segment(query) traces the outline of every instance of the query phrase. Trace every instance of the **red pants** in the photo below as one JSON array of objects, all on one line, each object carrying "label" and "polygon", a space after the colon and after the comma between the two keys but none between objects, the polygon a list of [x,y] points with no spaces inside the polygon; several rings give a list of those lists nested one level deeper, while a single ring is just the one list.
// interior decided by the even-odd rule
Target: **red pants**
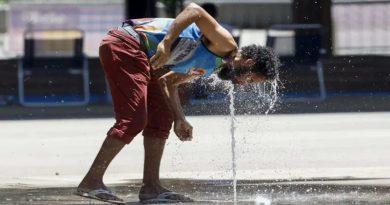
[{"label": "red pants", "polygon": [[114,106],[116,122],[112,128],[107,133],[108,137],[113,137],[127,144],[131,142],[133,138],[143,130],[144,137],[154,137],[167,139],[173,122],[173,116],[163,97],[162,91],[157,83],[156,79],[150,77],[150,67],[147,56],[142,50],[139,43],[134,40],[131,36],[116,29],[112,29],[102,40],[99,50],[99,57],[104,69],[106,78],[109,84]]}]

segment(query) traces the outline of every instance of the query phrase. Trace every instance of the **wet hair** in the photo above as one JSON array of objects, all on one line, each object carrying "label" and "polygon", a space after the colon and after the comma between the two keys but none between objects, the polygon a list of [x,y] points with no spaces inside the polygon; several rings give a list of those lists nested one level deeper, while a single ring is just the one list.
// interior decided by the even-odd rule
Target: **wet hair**
[{"label": "wet hair", "polygon": [[253,72],[263,75],[267,80],[271,80],[278,79],[279,75],[279,68],[281,64],[279,58],[271,48],[261,46],[253,44],[252,45],[246,46],[241,48],[241,54],[243,58],[248,59],[253,59],[255,62],[254,68],[253,66],[252,71]]}]

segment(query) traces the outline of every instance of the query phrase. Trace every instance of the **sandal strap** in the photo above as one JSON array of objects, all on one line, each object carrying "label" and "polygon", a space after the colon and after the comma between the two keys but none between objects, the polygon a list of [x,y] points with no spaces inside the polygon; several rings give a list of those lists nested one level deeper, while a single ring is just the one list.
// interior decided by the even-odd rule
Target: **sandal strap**
[{"label": "sandal strap", "polygon": [[89,195],[95,196],[99,194],[106,194],[110,195],[115,196],[115,195],[112,191],[104,189],[95,189],[97,190],[92,190],[86,193]]},{"label": "sandal strap", "polygon": [[[90,190],[92,191],[86,191],[79,189],[77,189],[76,194],[80,196],[88,198],[106,202],[117,204],[125,204],[123,200],[123,199],[120,198],[116,196],[116,195],[113,191],[105,189],[99,188],[101,189]],[[100,197],[97,195],[102,194],[108,195],[114,199],[109,199],[105,197]]]},{"label": "sandal strap", "polygon": [[169,200],[169,197],[174,195],[177,196],[185,196],[180,194],[179,194],[175,192],[166,192],[162,193],[157,196],[157,198],[162,199],[167,199],[167,196]]}]

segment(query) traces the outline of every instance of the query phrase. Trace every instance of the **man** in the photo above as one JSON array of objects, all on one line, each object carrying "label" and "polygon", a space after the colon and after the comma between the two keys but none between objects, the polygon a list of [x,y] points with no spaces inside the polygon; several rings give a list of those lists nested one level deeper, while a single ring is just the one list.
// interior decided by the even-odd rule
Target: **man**
[{"label": "man", "polygon": [[110,30],[107,36],[103,38],[98,52],[111,90],[116,118],[116,123],[108,132],[105,140],[88,173],[77,188],[77,194],[83,196],[109,202],[121,204],[123,200],[119,198],[106,187],[103,182],[103,176],[109,164],[125,145],[130,143],[137,134],[143,131],[145,156],[143,179],[143,185],[140,190],[139,196],[141,203],[191,202],[191,198],[172,192],[161,185],[159,179],[159,168],[166,140],[173,122],[175,133],[181,141],[188,141],[192,139],[192,127],[185,117],[180,104],[177,88],[181,84],[189,81],[200,76],[208,76],[215,71],[222,80],[229,80],[236,84],[253,83],[259,83],[277,78],[277,69],[279,65],[277,57],[268,49],[253,45],[238,51],[237,46],[231,35],[198,5],[191,3],[174,19],[159,18],[151,19],[135,19],[127,21],[120,27]]}]

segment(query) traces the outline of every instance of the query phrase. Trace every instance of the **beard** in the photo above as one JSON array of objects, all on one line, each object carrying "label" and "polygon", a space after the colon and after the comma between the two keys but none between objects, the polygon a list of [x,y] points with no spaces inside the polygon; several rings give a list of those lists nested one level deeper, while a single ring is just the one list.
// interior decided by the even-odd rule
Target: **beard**
[{"label": "beard", "polygon": [[247,69],[247,68],[239,66],[240,67],[235,66],[234,69],[230,62],[226,62],[222,64],[221,64],[219,68],[218,67],[217,76],[222,80],[233,80],[237,77],[248,72]]}]

